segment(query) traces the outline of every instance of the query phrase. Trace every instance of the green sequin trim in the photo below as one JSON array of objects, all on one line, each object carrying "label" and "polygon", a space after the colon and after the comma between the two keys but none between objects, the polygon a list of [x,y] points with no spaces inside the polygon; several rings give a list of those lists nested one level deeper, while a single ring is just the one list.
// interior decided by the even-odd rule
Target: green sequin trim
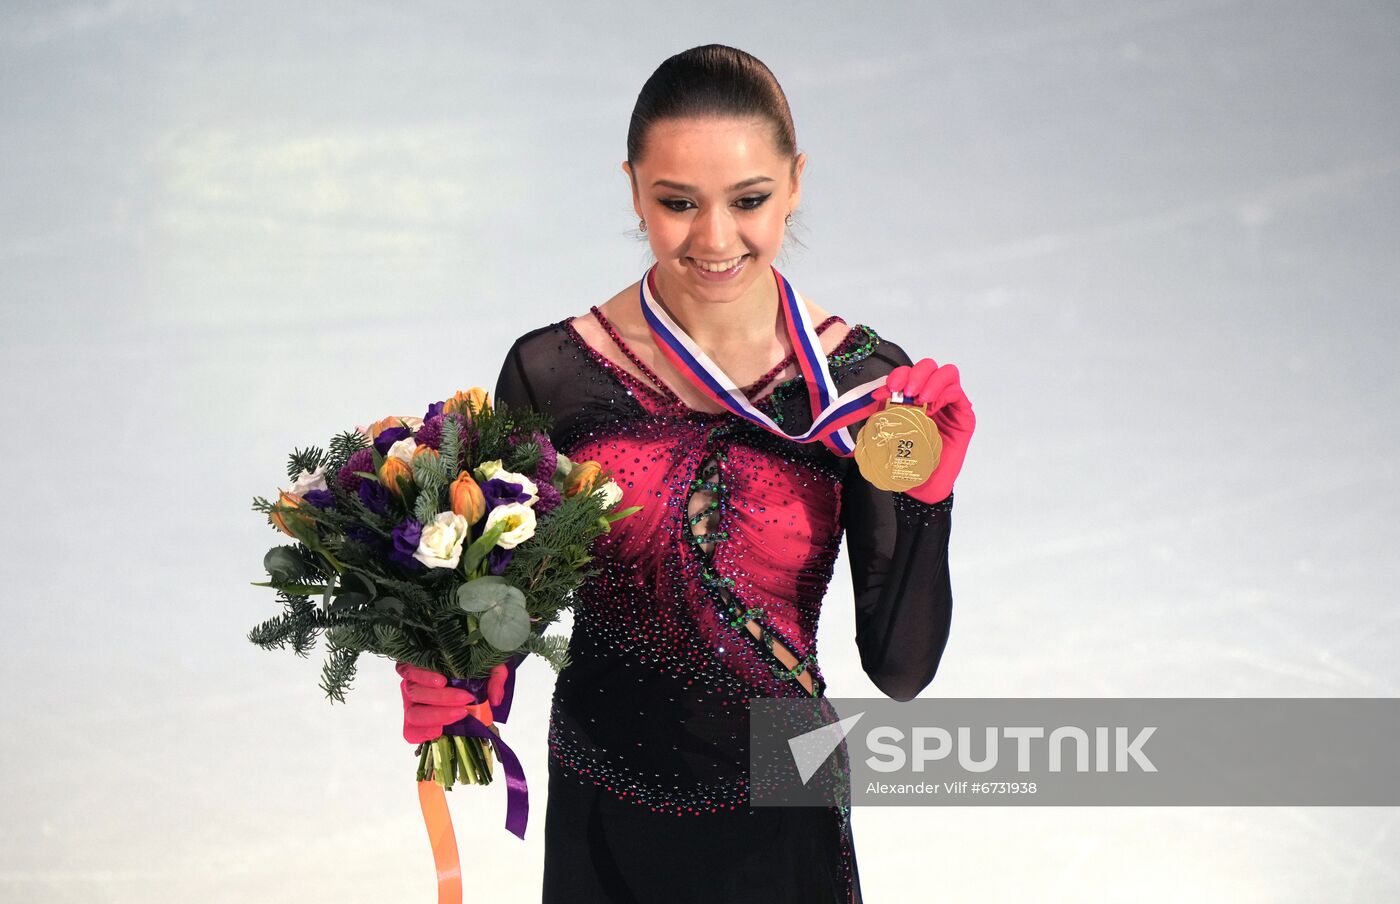
[{"label": "green sequin trim", "polygon": [[[861,344],[847,352],[828,356],[829,367],[843,367],[863,360],[872,354],[882,340],[870,326],[858,324],[852,328],[852,332],[859,330],[863,332],[865,337]],[[794,392],[804,380],[803,376],[799,375],[791,378],[778,385],[765,401],[770,403],[773,410],[771,417],[778,425],[784,421],[781,407],[786,398]]]},{"label": "green sequin trim", "polygon": [[[712,590],[717,601],[724,605],[724,618],[730,628],[748,637],[751,642],[763,643],[771,655],[776,656],[774,649],[775,638],[759,620],[766,614],[762,607],[741,608],[726,591],[736,586],[734,579],[720,576],[709,568],[702,568],[700,577],[703,584]],[[717,495],[706,508],[694,515],[687,515],[682,521],[686,541],[694,547],[729,540],[729,533],[723,530],[705,534],[694,534],[693,527],[721,505],[728,495],[727,484],[717,475],[723,471],[719,464],[729,459],[722,450],[714,449],[704,459],[715,458],[717,477],[712,483],[695,477],[689,484],[691,490],[707,490]],[[775,677],[794,681],[805,690],[798,678],[815,660],[810,654],[792,668],[770,664],[770,669]],[[729,433],[734,425],[722,424],[710,429],[705,441],[706,447],[715,436]],[[820,697],[825,685],[813,674],[812,688],[808,693],[814,697]],[[842,356],[841,364],[849,363],[866,346],[862,346]],[[759,636],[755,637],[747,627],[748,621],[755,621],[759,628]],[[775,389],[774,394],[801,379],[800,377],[786,382]],[[873,338],[873,331],[862,326]]]}]

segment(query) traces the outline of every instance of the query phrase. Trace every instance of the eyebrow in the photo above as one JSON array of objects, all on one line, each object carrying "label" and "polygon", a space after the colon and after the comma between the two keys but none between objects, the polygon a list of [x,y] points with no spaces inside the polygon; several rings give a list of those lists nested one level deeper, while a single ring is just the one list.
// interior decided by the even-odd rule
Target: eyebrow
[{"label": "eyebrow", "polygon": [[[678,191],[689,192],[698,192],[698,187],[663,179],[653,183],[653,187],[667,187]],[[774,181],[771,177],[759,175],[739,182],[729,187],[728,191],[737,191],[758,183]]]}]

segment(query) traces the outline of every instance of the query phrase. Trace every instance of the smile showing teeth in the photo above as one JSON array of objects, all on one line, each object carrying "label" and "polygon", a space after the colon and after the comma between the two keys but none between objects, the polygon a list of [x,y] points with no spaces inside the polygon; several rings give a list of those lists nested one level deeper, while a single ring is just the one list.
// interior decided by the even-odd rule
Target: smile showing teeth
[{"label": "smile showing teeth", "polygon": [[733,268],[748,255],[744,254],[727,261],[713,263],[702,261],[692,258],[690,259],[694,265],[701,269],[713,272],[723,272]]}]

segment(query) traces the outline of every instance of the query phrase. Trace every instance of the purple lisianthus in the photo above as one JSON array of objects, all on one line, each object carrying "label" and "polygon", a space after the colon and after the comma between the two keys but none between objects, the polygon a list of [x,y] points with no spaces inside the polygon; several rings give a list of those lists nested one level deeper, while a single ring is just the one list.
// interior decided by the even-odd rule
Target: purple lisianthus
[{"label": "purple lisianthus", "polygon": [[369,510],[377,514],[387,514],[391,495],[389,490],[377,481],[362,480],[358,489],[358,494],[361,500]]},{"label": "purple lisianthus", "polygon": [[509,481],[499,478],[491,478],[481,485],[481,489],[488,512],[500,505],[508,503],[516,503],[527,504],[532,497],[529,493],[525,492],[523,484]]},{"label": "purple lisianthus", "polygon": [[436,416],[442,416],[446,401],[439,401],[434,403],[430,404],[426,412],[423,416],[423,421],[425,422]]},{"label": "purple lisianthus", "polygon": [[373,472],[373,454],[370,448],[364,448],[352,453],[345,464],[337,473],[337,480],[342,488],[349,492],[356,492],[364,478],[357,475],[355,471]]},{"label": "purple lisianthus", "polygon": [[335,508],[335,498],[333,493],[327,489],[315,489],[307,492],[303,498],[310,505],[320,509]]},{"label": "purple lisianthus", "polygon": [[514,556],[515,550],[495,547],[488,554],[489,573],[496,576],[503,574]]},{"label": "purple lisianthus", "polygon": [[392,532],[392,548],[389,553],[389,559],[411,568],[421,568],[423,564],[413,557],[413,553],[417,550],[421,538],[422,526],[418,521],[410,518],[395,526]]},{"label": "purple lisianthus", "polygon": [[374,448],[385,456],[396,441],[412,436],[412,431],[406,427],[388,427],[381,431],[374,441]]}]

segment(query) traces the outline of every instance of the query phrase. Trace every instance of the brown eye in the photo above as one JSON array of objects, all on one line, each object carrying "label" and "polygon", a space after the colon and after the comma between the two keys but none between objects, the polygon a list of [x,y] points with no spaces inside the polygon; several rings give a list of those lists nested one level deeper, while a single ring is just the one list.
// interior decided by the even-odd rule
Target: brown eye
[{"label": "brown eye", "polygon": [[770,194],[762,194],[764,195],[749,196],[739,199],[738,203],[742,209],[749,210],[755,209],[762,205],[770,196]]}]

